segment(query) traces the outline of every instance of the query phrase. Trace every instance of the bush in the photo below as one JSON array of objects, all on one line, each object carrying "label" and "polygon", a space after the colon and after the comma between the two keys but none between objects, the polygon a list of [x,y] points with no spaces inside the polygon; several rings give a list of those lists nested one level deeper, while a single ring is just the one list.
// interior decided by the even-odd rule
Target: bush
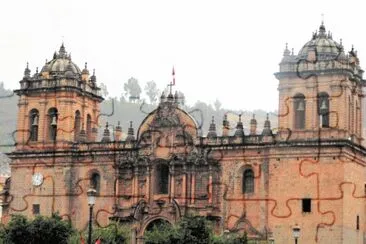
[{"label": "bush", "polygon": [[[94,243],[99,239],[100,239],[102,244],[117,244],[130,243],[130,239],[131,231],[130,227],[126,225],[121,225],[117,223],[113,223],[105,227],[93,227],[92,234],[92,243]],[[87,242],[88,234],[88,230],[87,228],[84,232],[76,233],[73,234],[69,239],[69,244],[80,244],[82,238],[85,242]]]},{"label": "bush", "polygon": [[161,244],[176,243],[174,244],[195,243],[199,244],[202,243],[209,243],[210,238],[211,234],[211,229],[206,219],[203,217],[195,216],[197,217],[184,217],[174,227],[169,224],[165,224],[153,227],[152,231],[146,231],[144,238],[146,244]]},{"label": "bush", "polygon": [[12,244],[42,244],[55,243],[66,244],[69,237],[74,231],[70,223],[63,221],[58,214],[54,214],[50,217],[37,216],[33,221],[28,221],[27,218],[21,215],[13,215],[8,225],[3,227],[0,233],[3,243]]},{"label": "bush", "polygon": [[179,244],[191,244],[195,243],[200,244],[248,244],[248,239],[246,233],[242,234],[231,234],[218,236],[214,235],[210,222],[205,219],[205,217],[195,216],[196,217],[188,216],[189,217],[184,217],[175,225],[166,224],[152,227],[154,228],[150,231],[146,231],[144,237],[146,244],[166,244],[170,243]]}]

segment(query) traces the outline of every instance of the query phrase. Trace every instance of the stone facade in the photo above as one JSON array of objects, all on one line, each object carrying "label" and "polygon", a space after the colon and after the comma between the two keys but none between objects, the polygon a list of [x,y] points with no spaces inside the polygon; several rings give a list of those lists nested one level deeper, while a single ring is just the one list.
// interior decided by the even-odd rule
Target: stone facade
[{"label": "stone facade", "polygon": [[[130,224],[132,229],[133,242],[142,243],[144,231],[158,221],[174,223],[184,215],[195,214],[206,216],[213,224],[217,233],[246,231],[250,237],[260,240],[274,239],[276,243],[293,243],[292,231],[295,225],[301,228],[300,243],[364,243],[366,217],[365,210],[365,156],[366,150],[362,144],[362,111],[364,82],[356,51],[352,50],[346,55],[341,44],[334,42],[322,23],[319,30],[297,55],[285,49],[279,72],[275,74],[279,82],[279,127],[274,134],[267,117],[262,134],[256,134],[256,121],[254,117],[250,121],[250,134],[245,136],[241,115],[235,127],[231,128],[227,118],[223,119],[223,135],[217,135],[214,118],[207,136],[201,136],[200,126],[189,113],[180,108],[178,97],[170,92],[167,97],[163,94],[157,108],[144,119],[135,134],[131,123],[127,138],[121,141],[121,128],[117,125],[112,133],[106,125],[101,143],[96,141],[99,114],[99,104],[102,100],[94,73],[90,78],[86,66],[82,71],[72,62],[63,45],[51,61],[32,77],[27,66],[19,91],[19,105],[16,150],[8,155],[12,158],[11,177],[3,191],[4,212],[3,221],[7,221],[10,214],[19,213],[32,217],[37,214],[48,215],[57,211],[65,218],[70,219],[77,228],[84,229],[88,222],[88,208],[86,191],[91,187],[97,189],[97,198],[94,210],[94,221],[103,226],[114,220]],[[42,178],[37,183],[37,175]]]}]

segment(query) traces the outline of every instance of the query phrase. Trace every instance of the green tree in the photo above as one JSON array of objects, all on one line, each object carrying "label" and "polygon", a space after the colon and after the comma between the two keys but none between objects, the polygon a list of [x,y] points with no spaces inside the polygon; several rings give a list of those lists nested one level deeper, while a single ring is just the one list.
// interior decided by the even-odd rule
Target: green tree
[{"label": "green tree", "polygon": [[105,98],[107,98],[107,97],[109,93],[107,89],[107,87],[104,83],[100,83],[99,88],[100,86],[101,91],[101,95]]},{"label": "green tree", "polygon": [[174,243],[178,244],[193,243],[202,244],[209,243],[211,234],[211,229],[207,221],[204,217],[198,216],[192,217],[183,217],[176,226],[171,226],[167,224],[156,226],[150,231],[145,232],[145,244],[163,244]]},{"label": "green tree", "polygon": [[10,221],[6,227],[5,228],[4,240],[3,243],[16,244],[26,244],[30,243],[30,233],[28,228],[29,226],[29,222],[25,216],[19,215],[13,215]]},{"label": "green tree", "polygon": [[144,88],[145,92],[148,97],[150,101],[150,104],[155,104],[158,99],[159,93],[160,92],[157,87],[156,83],[154,81],[151,81],[147,82]]},{"label": "green tree", "polygon": [[124,90],[126,95],[129,99],[130,102],[135,102],[140,100],[141,88],[138,82],[138,80],[132,77],[124,84]]},{"label": "green tree", "polygon": [[42,244],[55,243],[66,244],[69,237],[74,231],[74,230],[69,222],[62,221],[61,217],[57,214],[54,214],[50,217],[37,216],[33,221],[28,221],[27,218],[21,215],[13,215],[8,225],[1,231],[1,235],[4,243],[15,244]]}]

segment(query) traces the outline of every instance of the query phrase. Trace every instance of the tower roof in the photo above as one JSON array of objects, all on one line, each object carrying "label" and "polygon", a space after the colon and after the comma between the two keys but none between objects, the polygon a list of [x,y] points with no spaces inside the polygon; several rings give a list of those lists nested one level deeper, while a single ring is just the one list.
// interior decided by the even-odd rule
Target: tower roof
[{"label": "tower roof", "polygon": [[81,70],[79,68],[76,64],[72,62],[71,58],[71,54],[68,54],[65,47],[63,43],[62,44],[58,53],[56,52],[54,53],[53,58],[53,59],[47,62],[46,63],[43,67],[41,71],[41,72],[46,71],[56,74],[62,74],[67,71],[71,71],[75,74],[81,74]]},{"label": "tower roof", "polygon": [[320,26],[318,31],[317,31],[312,35],[312,39],[304,44],[304,45],[300,50],[298,54],[298,58],[306,58],[308,54],[308,52],[312,50],[316,51],[317,55],[319,59],[333,59],[340,55],[343,51],[343,46],[339,43],[334,40],[333,39],[332,35],[330,32],[326,33],[326,29],[324,23],[322,22]]}]

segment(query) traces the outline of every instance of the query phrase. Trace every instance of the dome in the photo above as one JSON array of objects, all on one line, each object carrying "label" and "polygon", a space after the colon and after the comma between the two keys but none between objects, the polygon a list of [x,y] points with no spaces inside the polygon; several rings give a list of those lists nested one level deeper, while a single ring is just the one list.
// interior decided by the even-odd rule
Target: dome
[{"label": "dome", "polygon": [[173,131],[177,132],[182,131],[188,135],[192,138],[197,137],[197,124],[193,117],[185,111],[181,109],[173,102],[166,101],[160,103],[157,109],[151,112],[143,121],[140,126],[138,130],[138,137],[141,137],[144,133],[157,132],[161,133],[166,132],[171,132],[173,127]]},{"label": "dome", "polygon": [[309,51],[316,51],[318,59],[325,59],[334,58],[342,54],[343,52],[343,46],[332,39],[332,35],[330,33],[326,34],[326,30],[324,25],[323,22],[319,28],[319,33],[314,33],[312,39],[313,40],[308,41],[300,50],[298,56],[298,58],[302,59],[306,59],[308,55]]},{"label": "dome", "polygon": [[67,71],[68,72],[68,76],[71,77],[71,72],[74,74],[81,74],[81,71],[77,65],[71,61],[71,55],[68,55],[65,49],[64,44],[62,44],[58,53],[55,52],[53,59],[47,62],[46,63],[42,69],[42,72],[58,73],[63,73]]}]

